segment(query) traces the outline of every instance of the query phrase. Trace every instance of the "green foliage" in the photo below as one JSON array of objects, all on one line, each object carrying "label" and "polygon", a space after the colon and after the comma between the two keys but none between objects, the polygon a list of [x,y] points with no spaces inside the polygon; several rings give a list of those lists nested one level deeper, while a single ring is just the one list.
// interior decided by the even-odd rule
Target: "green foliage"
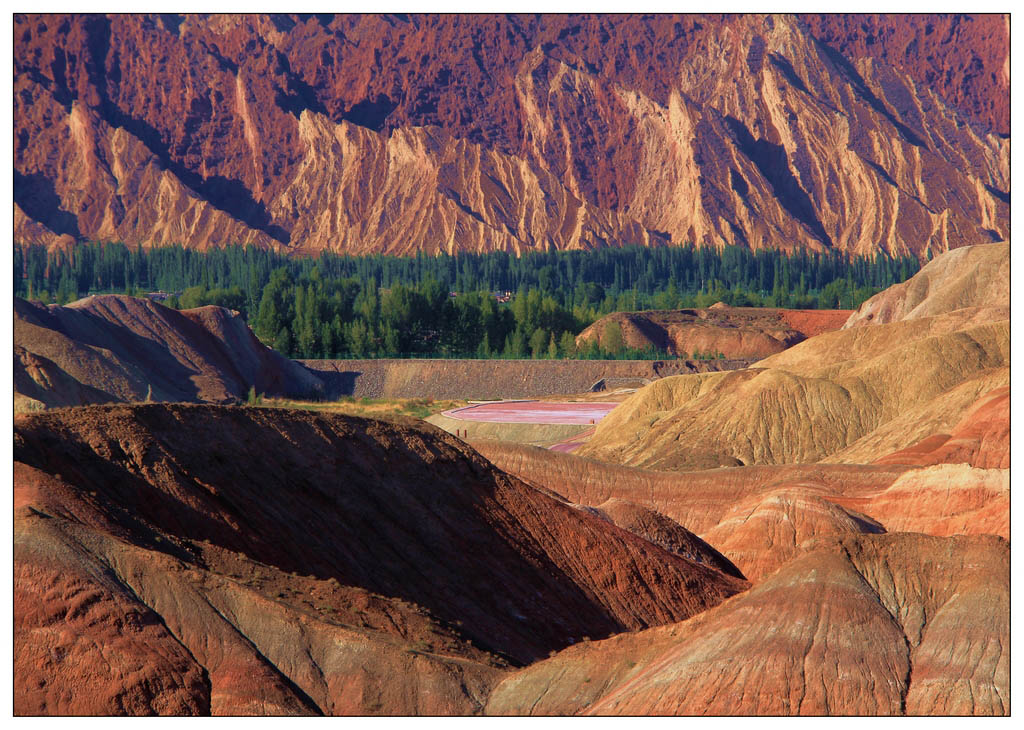
[{"label": "green foliage", "polygon": [[576,344],[575,337],[571,331],[567,330],[561,336],[559,347],[559,351],[562,357],[569,358],[574,357],[576,353]]},{"label": "green foliage", "polygon": [[[177,246],[144,250],[117,244],[77,245],[70,254],[37,246],[14,246],[15,295],[65,303],[88,293],[165,291],[167,307],[188,308],[213,304],[241,311],[260,340],[289,357],[574,357],[591,358],[636,356],[614,332],[576,352],[575,335],[602,316],[615,311],[705,307],[721,301],[732,306],[772,306],[802,308],[853,308],[880,289],[913,275],[920,267],[914,258],[847,258],[838,253],[786,255],[777,251],[727,247],[721,251],[689,247],[609,248],[583,252],[533,252],[517,258],[506,253],[400,257],[323,255],[317,258],[290,258],[272,251],[234,245],[202,253]],[[647,352],[647,356],[664,357],[665,353]],[[515,292],[506,303],[504,292]]]},{"label": "green foliage", "polygon": [[608,321],[605,325],[601,344],[604,350],[614,356],[618,356],[622,352],[625,347],[621,326],[618,322],[612,321]]},{"label": "green foliage", "polygon": [[248,392],[246,404],[255,406],[262,405],[264,396],[256,391],[255,386],[251,386]]}]

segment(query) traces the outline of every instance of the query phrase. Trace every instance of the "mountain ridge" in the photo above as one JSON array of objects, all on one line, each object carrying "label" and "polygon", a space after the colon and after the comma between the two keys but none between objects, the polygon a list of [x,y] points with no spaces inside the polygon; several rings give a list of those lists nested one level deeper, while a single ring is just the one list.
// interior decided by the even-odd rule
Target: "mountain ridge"
[{"label": "mountain ridge", "polygon": [[[201,249],[235,242],[311,255],[321,251],[396,254],[499,250],[587,249],[601,246],[686,244],[924,255],[1008,236],[1009,142],[974,125],[926,86],[938,77],[892,67],[873,57],[848,58],[813,36],[803,20],[790,16],[525,17],[235,16],[15,16],[15,235],[19,241],[53,244],[86,239],[150,246],[180,243]],[[959,22],[1001,39],[1000,17]],[[950,67],[954,45],[937,37],[933,62]],[[884,22],[914,27],[913,17]]]}]

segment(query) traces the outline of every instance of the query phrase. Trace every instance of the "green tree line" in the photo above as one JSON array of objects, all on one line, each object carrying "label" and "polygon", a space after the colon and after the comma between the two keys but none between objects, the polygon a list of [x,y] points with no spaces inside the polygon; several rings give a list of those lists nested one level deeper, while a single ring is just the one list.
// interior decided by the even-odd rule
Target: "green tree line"
[{"label": "green tree line", "polygon": [[853,308],[880,289],[908,278],[920,268],[916,259],[880,256],[847,258],[838,254],[793,254],[728,247],[720,251],[684,247],[604,249],[587,252],[536,252],[517,258],[504,253],[401,257],[324,255],[314,258],[292,258],[258,248],[231,246],[202,253],[177,246],[145,250],[117,244],[88,243],[64,253],[33,246],[15,246],[14,261],[15,295],[60,304],[90,293],[175,292],[166,303],[182,309],[213,303],[243,312],[259,339],[286,355],[304,358],[410,356],[471,357],[665,357],[664,352],[628,352],[624,346],[576,352],[575,335],[608,312],[703,307],[722,301],[733,306],[773,306],[797,308]]}]

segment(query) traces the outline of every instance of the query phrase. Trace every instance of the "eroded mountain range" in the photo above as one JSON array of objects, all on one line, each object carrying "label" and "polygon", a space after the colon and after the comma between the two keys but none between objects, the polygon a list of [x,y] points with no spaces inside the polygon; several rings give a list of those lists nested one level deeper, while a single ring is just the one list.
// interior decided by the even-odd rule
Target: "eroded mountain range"
[{"label": "eroded mountain range", "polygon": [[1008,22],[1004,16],[387,16],[176,16],[16,15],[14,31],[15,239],[52,245],[86,239],[153,246],[176,243],[201,248],[240,242],[298,252],[396,253],[589,248],[606,245],[697,244],[919,254],[1009,237]]}]

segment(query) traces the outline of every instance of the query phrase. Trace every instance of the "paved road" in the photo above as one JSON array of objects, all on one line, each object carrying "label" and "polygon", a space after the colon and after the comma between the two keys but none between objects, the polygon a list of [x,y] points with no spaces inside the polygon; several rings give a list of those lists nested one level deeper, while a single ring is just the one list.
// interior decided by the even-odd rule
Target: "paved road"
[{"label": "paved road", "polygon": [[559,403],[535,401],[508,401],[473,405],[443,412],[447,416],[456,419],[487,422],[583,425],[595,424],[619,404],[615,403]]}]

